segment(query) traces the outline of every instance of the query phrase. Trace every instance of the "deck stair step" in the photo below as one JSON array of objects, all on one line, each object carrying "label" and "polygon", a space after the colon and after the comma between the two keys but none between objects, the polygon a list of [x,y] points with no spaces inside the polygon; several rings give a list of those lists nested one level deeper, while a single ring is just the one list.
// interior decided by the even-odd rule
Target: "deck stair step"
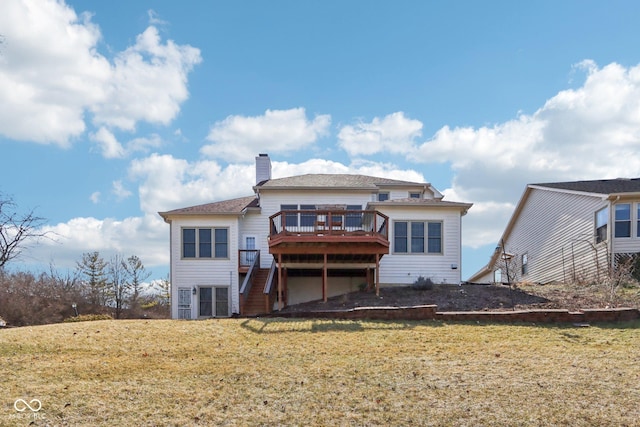
[{"label": "deck stair step", "polygon": [[259,269],[254,276],[251,289],[244,305],[244,315],[251,316],[267,313],[265,305],[265,296],[263,292],[265,284],[269,274],[269,269]]}]

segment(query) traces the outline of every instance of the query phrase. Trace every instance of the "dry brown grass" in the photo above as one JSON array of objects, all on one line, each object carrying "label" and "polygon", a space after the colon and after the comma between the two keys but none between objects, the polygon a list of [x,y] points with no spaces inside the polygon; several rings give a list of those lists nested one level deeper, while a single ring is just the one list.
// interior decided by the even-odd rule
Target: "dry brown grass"
[{"label": "dry brown grass", "polygon": [[[0,425],[98,425],[144,426],[163,425],[427,425],[466,426],[489,425],[563,425],[582,426],[605,425],[639,425],[640,414],[640,323],[584,327],[556,326],[449,324],[434,322],[359,322],[322,320],[232,319],[201,321],[100,321],[0,330],[0,377],[2,381]],[[13,408],[17,398],[41,400],[42,411],[19,413]]]}]

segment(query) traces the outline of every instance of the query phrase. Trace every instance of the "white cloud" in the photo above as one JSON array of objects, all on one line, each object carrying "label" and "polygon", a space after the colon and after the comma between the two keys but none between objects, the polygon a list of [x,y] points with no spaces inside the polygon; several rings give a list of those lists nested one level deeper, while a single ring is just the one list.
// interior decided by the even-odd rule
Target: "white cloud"
[{"label": "white cloud", "polygon": [[153,134],[148,137],[141,137],[135,138],[129,141],[124,145],[118,141],[113,133],[104,127],[101,127],[97,132],[90,134],[90,138],[98,147],[103,157],[109,159],[120,158],[124,158],[129,156],[136,152],[140,152],[147,153],[150,149],[162,146],[162,140],[159,135]]},{"label": "white cloud", "polygon": [[188,98],[187,77],[193,66],[201,62],[200,50],[187,45],[178,45],[170,40],[162,45],[158,31],[155,27],[150,26],[141,34],[137,36],[135,44],[116,56],[111,79],[106,82],[107,96],[103,102],[92,104],[91,109],[94,113],[94,122],[126,130],[135,130],[136,121],[143,121],[167,125],[179,112],[180,104]]},{"label": "white cloud", "polygon": [[111,131],[103,127],[101,127],[97,132],[90,134],[90,139],[96,143],[101,152],[103,157],[108,159],[115,158],[121,158],[125,157],[125,148],[117,140]]},{"label": "white cloud", "polygon": [[98,27],[91,23],[89,15],[85,14],[79,16],[62,2],[50,0],[35,1],[21,0],[4,0],[0,17],[0,25],[4,39],[0,56],[0,133],[10,138],[68,146],[70,138],[79,136],[85,129],[83,110],[90,104],[101,101],[105,95],[103,82],[109,79],[111,72],[109,62],[94,51],[101,36]]},{"label": "white cloud", "polygon": [[94,204],[98,204],[100,200],[101,193],[98,190],[90,195],[90,199]]},{"label": "white cloud", "polygon": [[178,45],[170,40],[163,44],[155,27],[151,26],[138,36],[134,45],[117,55],[113,64],[98,52],[97,47],[101,37],[100,29],[92,22],[89,13],[78,14],[61,0],[3,0],[0,18],[3,40],[0,56],[0,134],[13,139],[43,143],[53,143],[66,147],[86,130],[85,116],[87,111],[94,112],[93,120],[97,125],[132,130],[138,121],[166,124],[176,116],[180,105],[188,96],[187,85],[187,73],[201,60],[199,50],[187,45]]},{"label": "white cloud", "polygon": [[439,130],[432,139],[422,144],[410,158],[416,162],[450,162],[455,175],[451,192],[461,200],[476,203],[465,219],[464,245],[478,245],[497,240],[527,183],[631,177],[640,176],[640,104],[640,65],[627,68],[615,63],[599,68],[591,61],[585,61],[578,66],[586,71],[586,80],[580,88],[561,91],[551,98],[531,116],[522,114],[508,122],[477,128],[451,128],[446,126]]},{"label": "white cloud", "polygon": [[158,148],[162,146],[162,140],[160,136],[156,134],[153,134],[148,137],[141,137],[135,138],[128,142],[127,147],[127,152],[131,153],[136,152],[147,152],[151,149]]},{"label": "white cloud", "polygon": [[131,196],[132,192],[123,187],[122,180],[112,181],[112,192],[116,197],[117,201],[121,201]]},{"label": "white cloud", "polygon": [[151,9],[147,11],[149,22],[149,23],[153,25],[160,26],[168,25],[168,22],[161,19],[158,14],[158,13]]},{"label": "white cloud", "polygon": [[213,143],[202,147],[201,152],[208,157],[241,162],[247,159],[252,159],[257,153],[286,154],[310,148],[321,137],[327,134],[331,121],[329,115],[318,115],[312,120],[307,119],[304,107],[285,110],[267,110],[264,115],[255,117],[235,116],[230,116],[212,126],[206,139]]},{"label": "white cloud", "polygon": [[44,265],[54,259],[56,267],[63,268],[74,268],[77,262],[85,252],[98,251],[104,259],[108,259],[113,255],[117,253],[127,256],[132,255],[138,255],[146,266],[166,266],[169,262],[168,240],[169,232],[169,226],[157,215],[147,215],[140,217],[132,217],[121,220],[116,220],[111,218],[99,219],[90,217],[74,218],[64,223],[44,227],[41,231],[49,233],[50,239],[42,239],[38,244],[30,248],[28,258],[25,257],[24,262],[37,262]]},{"label": "white cloud", "polygon": [[356,160],[349,165],[345,165],[339,162],[321,159],[311,159],[302,163],[296,164],[292,164],[285,162],[273,162],[273,178],[277,178],[314,173],[337,174],[358,174],[417,182],[424,182],[424,176],[419,172],[409,169],[400,168],[392,164],[361,160]]},{"label": "white cloud", "polygon": [[369,155],[384,152],[396,154],[406,154],[412,152],[415,147],[415,140],[422,135],[422,123],[417,120],[406,118],[403,112],[396,112],[381,118],[376,117],[369,123],[360,122],[355,125],[343,126],[338,135],[339,144],[349,155]]}]

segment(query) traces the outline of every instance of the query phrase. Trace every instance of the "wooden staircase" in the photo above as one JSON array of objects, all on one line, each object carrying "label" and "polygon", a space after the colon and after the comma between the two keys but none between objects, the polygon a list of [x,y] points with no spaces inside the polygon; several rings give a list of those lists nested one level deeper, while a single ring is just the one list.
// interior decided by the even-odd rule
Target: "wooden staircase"
[{"label": "wooden staircase", "polygon": [[261,314],[270,313],[272,308],[268,306],[268,297],[263,293],[266,281],[269,274],[269,269],[259,269],[254,276],[251,288],[247,299],[244,305],[244,311],[243,315],[248,316],[253,316]]}]

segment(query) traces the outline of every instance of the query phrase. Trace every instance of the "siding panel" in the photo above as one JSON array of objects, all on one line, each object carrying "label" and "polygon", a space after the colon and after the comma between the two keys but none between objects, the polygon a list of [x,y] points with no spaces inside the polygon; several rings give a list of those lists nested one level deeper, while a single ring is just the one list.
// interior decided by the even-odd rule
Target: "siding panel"
[{"label": "siding panel", "polygon": [[[511,265],[511,281],[522,280],[543,283],[554,281],[584,281],[590,278],[597,278],[606,272],[607,264],[606,243],[595,244],[595,212],[606,205],[605,201],[598,197],[537,189],[532,189],[505,244],[506,252],[514,255]],[[526,252],[529,266],[528,273],[523,275],[521,269],[521,258]]]}]

